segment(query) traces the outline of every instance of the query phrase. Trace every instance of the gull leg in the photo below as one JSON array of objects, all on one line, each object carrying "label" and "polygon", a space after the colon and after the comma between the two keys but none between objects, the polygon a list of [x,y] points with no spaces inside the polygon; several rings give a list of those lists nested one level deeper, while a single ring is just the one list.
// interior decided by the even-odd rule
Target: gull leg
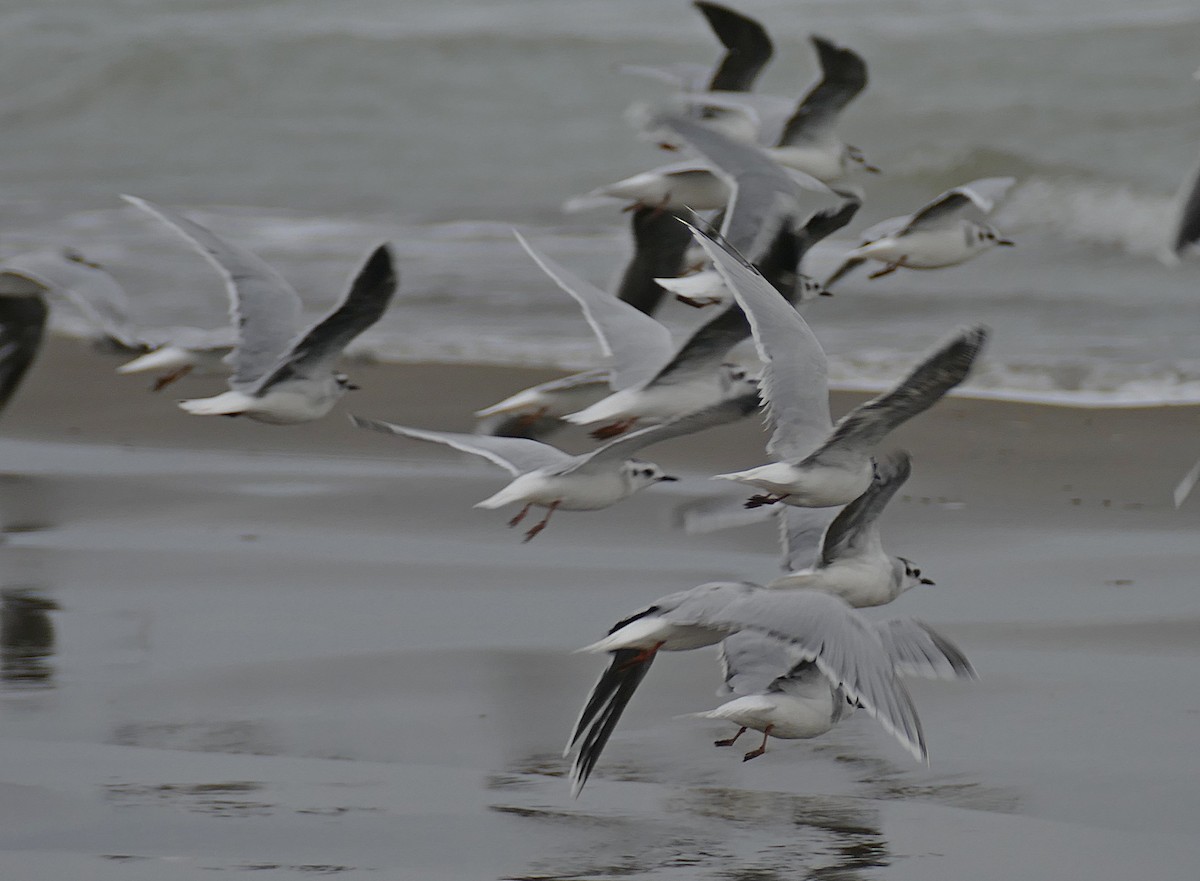
[{"label": "gull leg", "polygon": [[546,527],[552,515],[559,505],[560,501],[556,499],[548,508],[546,516],[526,533],[523,543],[529,542]]},{"label": "gull leg", "polygon": [[789,493],[775,495],[767,494],[760,494],[752,496],[744,503],[744,508],[751,509],[767,505],[772,505],[777,503],[788,497]]},{"label": "gull leg", "polygon": [[675,152],[679,151],[680,148],[677,146],[668,142],[662,141],[657,144],[658,148],[665,151]]},{"label": "gull leg", "polygon": [[901,267],[906,257],[902,257],[900,260],[887,264],[884,268],[873,273],[868,276],[869,279],[876,279],[891,274]]},{"label": "gull leg", "polygon": [[658,650],[665,644],[665,641],[658,641],[652,648],[643,650],[639,652],[631,658],[626,661],[619,669],[623,671],[637,665],[645,663],[653,659]]},{"label": "gull leg", "polygon": [[597,428],[590,433],[591,437],[598,440],[604,440],[615,437],[629,430],[637,421],[637,417],[630,417],[630,418],[614,422]]},{"label": "gull leg", "polygon": [[160,391],[168,385],[185,376],[193,370],[193,365],[188,364],[181,367],[174,371],[159,377],[154,383],[152,387],[152,391],[156,392]]},{"label": "gull leg", "polygon": [[534,411],[521,415],[516,422],[519,428],[526,429],[532,426],[545,415],[548,407],[542,407]]},{"label": "gull leg", "polygon": [[508,527],[511,528],[516,527],[525,517],[528,513],[533,503],[531,502],[525,505],[516,516],[513,517],[508,523]]},{"label": "gull leg", "polygon": [[680,294],[676,294],[677,301],[696,308],[702,308],[719,304],[723,302],[722,298],[714,296],[704,297],[692,297]]},{"label": "gull leg", "polygon": [[760,756],[765,753],[766,746],[769,735],[774,726],[771,723],[764,728],[762,744],[756,749],[746,753],[743,758],[744,762]]},{"label": "gull leg", "polygon": [[726,739],[718,740],[714,741],[714,746],[719,747],[725,747],[732,746],[740,736],[748,730],[746,726],[741,726],[733,737]]}]

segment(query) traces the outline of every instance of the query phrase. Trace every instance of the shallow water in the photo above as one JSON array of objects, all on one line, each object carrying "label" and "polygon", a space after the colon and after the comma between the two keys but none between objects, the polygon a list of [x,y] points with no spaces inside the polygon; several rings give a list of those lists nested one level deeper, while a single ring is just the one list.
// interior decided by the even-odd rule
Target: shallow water
[{"label": "shallow water", "polygon": [[[603,285],[615,276],[625,255],[623,220],[610,212],[565,219],[557,209],[565,198],[662,161],[619,118],[629,101],[662,97],[658,86],[612,72],[614,64],[709,60],[717,54],[702,21],[683,3],[427,2],[348,0],[336,9],[311,1],[231,4],[90,0],[0,10],[10,46],[0,64],[9,87],[0,110],[11,145],[0,161],[6,187],[5,253],[71,243],[108,266],[130,288],[135,319],[147,325],[219,324],[225,311],[218,282],[174,237],[116,201],[121,191],[180,206],[224,206],[200,215],[277,263],[317,311],[331,302],[358,260],[382,238],[395,240],[401,260],[402,301],[359,348],[391,361],[442,360],[575,366],[594,363],[598,353],[572,303],[543,279],[509,236],[515,224],[547,251]],[[799,95],[813,73],[806,33],[817,31],[859,49],[869,61],[873,82],[845,116],[844,133],[887,172],[863,181],[869,202],[845,236],[812,256],[815,274],[828,272],[854,232],[882,217],[911,210],[944,188],[983,175],[1014,174],[1021,181],[997,220],[1020,245],[956,269],[847,283],[842,295],[809,310],[843,387],[879,387],[955,325],[984,320],[997,332],[989,363],[974,385],[1000,397],[1090,402],[1200,401],[1200,309],[1195,266],[1165,267],[1158,262],[1176,191],[1200,149],[1196,82],[1200,16],[1192,5],[1159,0],[1133,8],[1113,0],[1010,4],[968,0],[811,4],[802,13],[780,0],[745,5],[776,34],[777,58],[763,77],[762,90]],[[683,327],[697,318],[678,307],[665,320]],[[60,326],[80,330],[64,311]]]}]

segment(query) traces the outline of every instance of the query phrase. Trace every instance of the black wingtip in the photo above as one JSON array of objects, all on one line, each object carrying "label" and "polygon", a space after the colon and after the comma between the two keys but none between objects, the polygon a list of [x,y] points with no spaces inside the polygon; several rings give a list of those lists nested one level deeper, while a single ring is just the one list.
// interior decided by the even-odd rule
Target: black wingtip
[{"label": "black wingtip", "polygon": [[644,653],[634,649],[623,649],[612,653],[612,661],[594,687],[575,727],[568,748],[568,753],[578,745],[578,750],[571,769],[572,795],[578,797],[632,696],[653,663],[654,655],[641,659]]}]

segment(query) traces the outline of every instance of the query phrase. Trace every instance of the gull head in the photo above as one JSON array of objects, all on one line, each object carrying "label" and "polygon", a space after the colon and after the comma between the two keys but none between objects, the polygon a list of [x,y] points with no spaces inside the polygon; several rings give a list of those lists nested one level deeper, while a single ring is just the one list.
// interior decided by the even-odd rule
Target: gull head
[{"label": "gull head", "polygon": [[349,377],[345,374],[334,374],[334,379],[340,394],[341,393],[346,391],[359,390],[360,387],[351,383]]},{"label": "gull head", "polygon": [[680,478],[666,475],[659,465],[630,459],[621,464],[621,472],[633,492],[659,482],[674,482]]},{"label": "gull head", "polygon": [[720,366],[720,375],[721,387],[727,398],[739,397],[744,394],[757,392],[759,384],[758,374],[753,373],[746,365],[731,363],[725,363]]},{"label": "gull head", "polygon": [[900,593],[919,585],[934,585],[935,581],[922,576],[921,569],[908,559],[900,557],[895,557],[894,562],[897,577],[900,583]]},{"label": "gull head", "polygon": [[972,223],[968,234],[970,244],[977,248],[984,249],[996,246],[1004,246],[1011,247],[1015,245],[1013,241],[1003,237],[999,231],[989,225],[976,223]]}]

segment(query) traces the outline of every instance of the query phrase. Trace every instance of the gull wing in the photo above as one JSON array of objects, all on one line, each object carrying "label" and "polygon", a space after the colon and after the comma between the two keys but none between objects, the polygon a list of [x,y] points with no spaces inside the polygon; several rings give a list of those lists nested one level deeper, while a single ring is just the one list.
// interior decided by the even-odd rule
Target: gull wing
[{"label": "gull wing", "polygon": [[681,270],[691,238],[690,233],[673,212],[650,207],[637,207],[632,211],[631,228],[635,246],[634,253],[624,271],[616,292],[616,298],[627,303],[648,316],[652,316],[666,292],[654,279],[676,277]]},{"label": "gull wing", "polygon": [[7,258],[0,266],[0,273],[9,276],[20,276],[41,287],[51,297],[60,296],[79,312],[85,320],[110,340],[130,352],[145,352],[145,342],[128,320],[129,307],[127,293],[108,272],[73,249],[53,250],[48,249]]},{"label": "gull wing", "polygon": [[544,272],[562,289],[577,301],[609,361],[609,383],[614,390],[620,390],[649,380],[671,356],[672,346],[670,332],[660,323],[631,305],[582,280],[532,247],[520,234],[514,231],[519,242]]},{"label": "gull wing", "polygon": [[918,231],[934,230],[956,224],[967,211],[974,209],[984,215],[989,214],[1017,180],[1011,176],[979,179],[951,189],[941,194],[909,217],[907,224],[896,234],[903,235]]},{"label": "gull wing", "polygon": [[620,462],[631,458],[642,448],[673,438],[689,434],[744,418],[758,409],[759,401],[757,393],[748,393],[721,402],[686,415],[621,436],[589,453],[579,457],[578,462],[568,471],[580,471],[602,463]]},{"label": "gull wing", "polygon": [[818,57],[822,73],[821,78],[801,100],[792,116],[785,125],[777,146],[804,144],[818,140],[831,131],[842,111],[867,85],[868,79],[866,63],[859,55],[849,48],[839,46],[818,35],[812,35],[810,39]]},{"label": "gull wing", "polygon": [[839,513],[837,507],[817,508],[803,508],[792,506],[784,506],[776,512],[779,520],[781,543],[781,568],[786,574],[813,568],[821,558],[822,539]]},{"label": "gull wing", "polygon": [[813,661],[824,675],[844,690],[851,701],[856,701],[911,753],[920,760],[927,760],[927,750],[919,719],[910,697],[895,675],[894,664],[874,626],[838,597],[816,591],[758,589],[717,608],[694,610],[685,604],[667,614],[672,621],[720,629],[749,630],[794,644],[803,659]]},{"label": "gull wing", "polygon": [[34,359],[40,346],[49,310],[42,295],[42,286],[27,279],[8,275],[0,275],[0,411],[4,408],[16,390]]},{"label": "gull wing", "polygon": [[813,214],[815,209],[832,200],[840,200],[836,193],[819,180],[803,173],[786,171],[760,148],[736,141],[693,120],[681,117],[665,116],[658,122],[676,132],[704,157],[729,184],[732,194],[726,208],[721,234],[730,247],[752,262],[756,262],[761,253],[784,224],[799,226]]},{"label": "gull wing", "polygon": [[722,245],[693,227],[693,235],[708,255],[743,309],[752,329],[759,356],[765,365],[760,382],[760,392],[775,429],[766,449],[775,458],[780,460],[805,457],[824,440],[832,426],[829,410],[826,355],[806,322],[786,300],[755,270]]},{"label": "gull wing", "polygon": [[1179,207],[1170,244],[1172,253],[1179,256],[1187,249],[1194,248],[1200,241],[1200,163],[1182,184],[1177,198]]},{"label": "gull wing", "polygon": [[725,6],[705,0],[696,0],[694,5],[706,19],[710,27],[727,51],[714,70],[708,84],[708,89],[714,91],[749,91],[762,70],[771,59],[774,49],[772,42],[764,27],[757,21]]},{"label": "gull wing", "polygon": [[914,619],[892,619],[874,623],[877,632],[897,672],[902,675],[950,679],[976,679],[977,675],[971,663],[954,643],[939,634],[926,624]]},{"label": "gull wing", "polygon": [[238,330],[239,342],[232,355],[233,374],[229,383],[234,387],[254,386],[270,371],[295,338],[298,328],[302,305],[294,289],[272,268],[251,252],[225,241],[198,223],[174,211],[139,198],[122,195],[125,201],[154,216],[177,232],[205,256],[224,278],[231,305],[231,319]]},{"label": "gull wing", "polygon": [[825,443],[810,456],[812,460],[831,459],[847,452],[862,452],[871,448],[896,427],[930,407],[965,379],[987,340],[988,330],[981,325],[960,332],[929,355],[899,383],[889,391],[860,405],[841,418]]},{"label": "gull wing", "polygon": [[506,470],[515,477],[542,468],[563,468],[574,464],[574,457],[551,446],[531,439],[430,431],[402,426],[391,423],[351,416],[351,422],[357,427],[419,440],[442,444],[464,452],[482,457]]},{"label": "gull wing", "polygon": [[254,388],[255,393],[261,394],[274,385],[295,378],[315,378],[330,372],[348,344],[382,317],[396,289],[398,281],[392,253],[387,245],[382,245],[374,250],[353,280],[347,293],[335,309],[310,330],[281,357],[273,368]]},{"label": "gull wing", "polygon": [[750,695],[764,692],[779,678],[788,674],[801,661],[797,650],[789,643],[749,630],[733,633],[719,644],[719,657],[724,683],[718,694]]},{"label": "gull wing", "polygon": [[907,452],[900,451],[876,460],[875,476],[869,488],[860,496],[844,507],[829,525],[821,541],[820,564],[822,568],[830,566],[840,558],[863,548],[864,544],[871,541],[871,536],[877,537],[876,521],[893,496],[909,477],[911,472],[911,459]]}]

